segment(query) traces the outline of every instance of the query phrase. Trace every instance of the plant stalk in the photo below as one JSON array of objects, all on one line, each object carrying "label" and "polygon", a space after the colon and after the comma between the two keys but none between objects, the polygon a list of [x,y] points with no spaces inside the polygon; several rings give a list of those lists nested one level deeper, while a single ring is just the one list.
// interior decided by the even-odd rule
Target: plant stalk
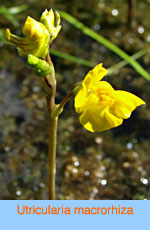
[{"label": "plant stalk", "polygon": [[72,92],[67,95],[62,101],[60,104],[61,105],[56,105],[55,102],[56,87],[55,72],[53,65],[53,63],[51,61],[49,52],[45,58],[46,61],[51,65],[52,69],[51,75],[46,77],[42,79],[43,86],[45,90],[46,97],[48,110],[49,133],[48,148],[48,199],[51,200],[55,200],[55,186],[56,166],[56,153],[57,135],[57,123],[59,114],[63,111],[63,108],[64,106],[72,96]]},{"label": "plant stalk", "polygon": [[54,118],[54,119],[49,116],[49,141],[48,146],[49,144],[48,159],[48,196],[49,200],[55,200],[55,184],[56,166],[56,152],[57,134],[57,122],[58,118]]},{"label": "plant stalk", "polygon": [[56,166],[56,151],[57,133],[57,122],[58,118],[52,118],[51,114],[55,108],[55,89],[54,84],[52,88],[51,87],[52,92],[51,94],[47,94],[46,96],[48,109],[48,127],[49,125],[48,132],[49,137],[48,142],[48,199],[51,200],[55,200],[55,184]]},{"label": "plant stalk", "polygon": [[52,117],[52,114],[55,109],[56,105],[55,104],[56,82],[55,77],[55,71],[53,65],[53,64],[51,61],[49,53],[48,53],[46,57],[46,61],[51,65],[52,69],[51,75],[43,79],[43,86],[45,90],[47,103],[48,111],[48,127],[49,125],[48,132],[49,137],[48,142],[48,199],[51,200],[55,200],[55,185],[56,167],[56,153],[57,133],[57,124],[58,116],[56,117]]}]

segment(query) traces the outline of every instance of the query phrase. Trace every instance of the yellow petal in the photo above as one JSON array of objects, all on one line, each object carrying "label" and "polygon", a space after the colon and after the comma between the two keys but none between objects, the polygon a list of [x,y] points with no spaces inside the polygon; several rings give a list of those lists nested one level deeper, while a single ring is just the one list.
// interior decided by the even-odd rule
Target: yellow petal
[{"label": "yellow petal", "polygon": [[23,45],[28,45],[29,44],[29,40],[26,38],[22,38],[11,33],[9,29],[7,28],[5,32],[5,36],[8,41],[16,45],[17,45],[21,43]]},{"label": "yellow petal", "polygon": [[93,82],[93,89],[96,89],[94,90],[99,89],[99,91],[107,90],[115,92],[114,91],[114,90],[112,86],[106,81],[101,81],[97,82]]},{"label": "yellow petal", "polygon": [[106,107],[105,105],[101,107],[94,107],[88,108],[81,114],[80,119],[81,124],[85,127],[84,128],[92,132],[99,132],[104,131],[110,129],[114,127],[116,127],[122,124],[123,120],[116,117],[110,113],[108,107]]},{"label": "yellow petal", "polygon": [[107,70],[106,69],[102,67],[102,62],[100,65],[99,63],[96,67],[89,71],[82,83],[83,87],[87,88],[88,90],[91,86],[92,88],[93,82],[95,85],[95,83],[100,81],[107,73]]},{"label": "yellow petal", "polygon": [[45,57],[48,51],[49,42],[50,36],[49,38],[49,33],[45,26],[42,23],[38,22],[32,18],[28,16],[25,22],[23,29],[23,34],[27,37],[29,41],[29,46],[27,47],[21,45],[23,44],[18,44],[18,47],[22,49],[24,53],[24,57],[25,56],[29,54],[33,54],[34,56],[41,57]]},{"label": "yellow petal", "polygon": [[[113,88],[108,82],[104,81],[100,81],[93,85],[93,94],[94,92],[97,96],[99,100],[99,102],[106,102],[110,104],[110,106],[112,102],[113,103],[115,99],[115,90]],[[92,89],[91,90],[92,92]]]},{"label": "yellow petal", "polygon": [[111,113],[119,118],[126,119],[130,117],[131,113],[136,107],[146,103],[143,100],[131,93],[125,91],[117,90],[115,92],[116,98],[115,102],[110,107],[110,109],[109,109]]},{"label": "yellow petal", "polygon": [[85,88],[81,88],[75,97],[75,104],[74,102],[75,109],[77,113],[81,113],[83,111],[85,102],[86,100],[86,93],[84,89]]},{"label": "yellow petal", "polygon": [[[113,98],[113,94],[107,95],[107,93],[109,86],[114,92],[114,90],[108,82],[106,85],[105,82],[97,82],[101,84],[98,84],[103,88],[98,88],[97,90],[96,86],[91,93],[90,89],[87,93],[83,87],[80,89],[78,93],[75,97],[75,106],[76,112],[80,113],[84,110],[88,108],[88,107],[95,106],[105,107],[111,104],[114,99]],[[101,95],[101,91],[106,94]],[[103,86],[105,85],[105,88]],[[104,89],[106,88],[106,90]]]}]

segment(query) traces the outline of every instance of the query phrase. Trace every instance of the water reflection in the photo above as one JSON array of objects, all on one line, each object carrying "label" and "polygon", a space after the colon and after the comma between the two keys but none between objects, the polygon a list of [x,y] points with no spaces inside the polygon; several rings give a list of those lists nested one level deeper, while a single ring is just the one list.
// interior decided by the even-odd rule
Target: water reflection
[{"label": "water reflection", "polygon": [[113,9],[112,11],[112,15],[115,16],[117,16],[119,13],[117,9]]},{"label": "water reflection", "polygon": [[138,29],[138,33],[143,34],[144,32],[144,27],[143,26],[139,26]]}]

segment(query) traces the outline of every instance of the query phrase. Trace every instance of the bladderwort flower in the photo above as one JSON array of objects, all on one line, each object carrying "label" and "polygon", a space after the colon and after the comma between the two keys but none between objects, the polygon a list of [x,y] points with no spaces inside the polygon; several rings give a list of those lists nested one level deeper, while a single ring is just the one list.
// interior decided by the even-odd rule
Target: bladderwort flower
[{"label": "bladderwort flower", "polygon": [[50,36],[48,31],[45,26],[41,23],[28,16],[26,20],[22,31],[24,36],[26,36],[24,38],[17,36],[11,33],[9,29],[6,29],[5,35],[8,41],[17,46],[17,49],[20,56],[26,56],[29,54],[31,54],[37,57],[41,57],[41,58],[45,57],[48,51]]},{"label": "bladderwort flower", "polygon": [[77,113],[81,113],[79,119],[84,128],[92,132],[98,132],[107,130],[117,126],[121,125],[124,119],[128,119],[130,116],[132,111],[138,106],[146,103],[143,100],[131,93],[125,91],[119,90],[115,90],[109,83],[105,81],[100,80],[107,74],[107,70],[101,66],[103,65],[101,63],[94,68],[90,71],[88,73],[83,81],[81,86],[78,87],[77,92],[75,98],[75,109]]},{"label": "bladderwort flower", "polygon": [[[11,33],[9,29],[6,29],[5,35],[8,41],[17,46],[18,52],[20,56],[26,56],[29,54],[31,54],[35,56],[40,58],[44,58],[47,54],[48,53],[49,45],[57,36],[57,35],[60,30],[61,26],[59,25],[60,23],[60,18],[59,14],[55,11],[55,16],[52,10],[49,11],[45,10],[41,17],[41,22],[39,22],[28,16],[25,22],[22,32],[25,37],[20,37],[15,35]],[[51,27],[49,26],[47,25],[51,25]]]}]

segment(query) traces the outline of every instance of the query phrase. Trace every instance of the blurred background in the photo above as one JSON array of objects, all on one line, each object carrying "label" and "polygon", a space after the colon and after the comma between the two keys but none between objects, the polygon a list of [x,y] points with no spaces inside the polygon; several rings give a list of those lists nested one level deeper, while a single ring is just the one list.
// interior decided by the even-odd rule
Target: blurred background
[{"label": "blurred background", "polygon": [[[46,103],[40,79],[34,75],[33,69],[27,66],[25,58],[19,57],[15,47],[8,45],[4,38],[4,29],[9,27],[14,34],[21,35],[23,24],[28,15],[38,20],[45,8],[66,11],[82,23],[118,46],[131,56],[150,45],[150,0],[135,1],[121,0],[74,0],[70,1],[64,0],[9,0],[0,2],[0,126],[0,199],[47,199],[47,154],[48,150],[47,113]],[[132,200],[136,199],[141,200],[150,198],[150,106],[150,83],[133,69],[129,64],[115,71],[106,80],[112,84],[115,89],[126,90],[135,94],[145,100],[147,105],[137,109],[128,120],[124,121],[123,125],[114,129],[100,133],[91,133],[85,130],[79,123],[78,116],[74,111],[73,100],[70,100],[59,120],[58,133],[57,160],[57,170],[56,179],[57,199],[70,199],[74,200],[101,199],[109,200],[126,199]],[[85,35],[62,18],[62,30],[50,48],[90,61],[95,64],[103,62],[105,67],[109,68],[120,62],[121,58],[90,37]],[[51,54],[55,66],[57,81],[57,94],[56,101],[59,103],[67,93],[71,91],[76,83],[82,80],[91,67],[74,62]],[[149,50],[137,60],[150,74],[150,51]]]}]

